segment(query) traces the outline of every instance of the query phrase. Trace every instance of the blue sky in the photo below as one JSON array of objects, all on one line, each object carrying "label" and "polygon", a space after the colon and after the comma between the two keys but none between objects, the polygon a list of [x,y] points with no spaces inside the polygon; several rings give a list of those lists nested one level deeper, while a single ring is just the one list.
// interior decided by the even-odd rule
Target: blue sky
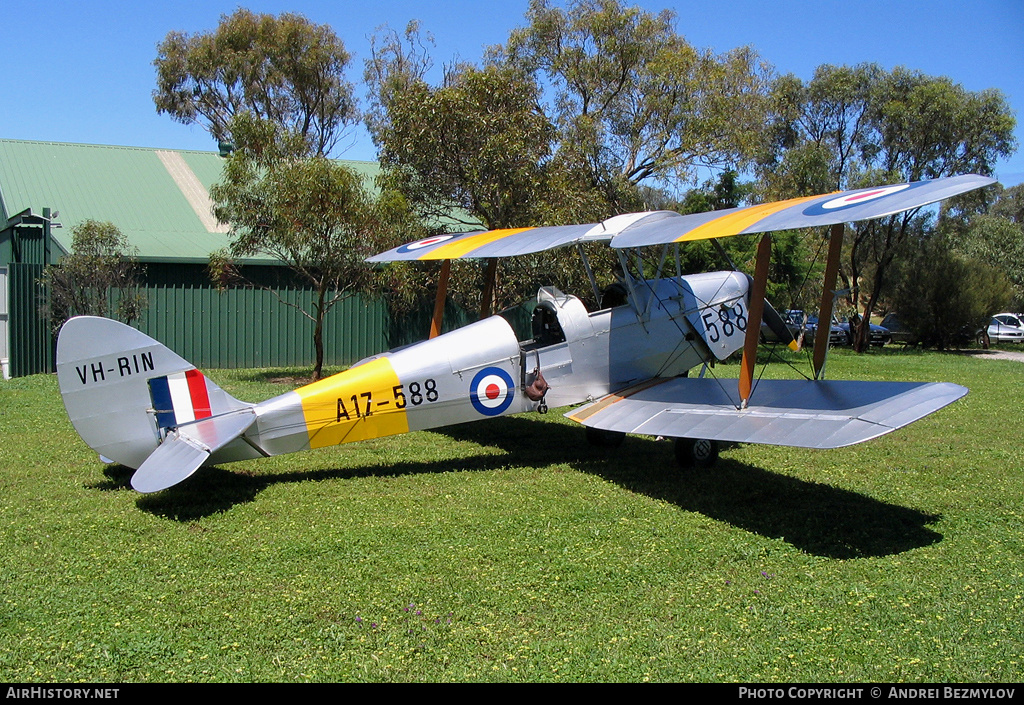
[{"label": "blue sky", "polygon": [[[0,43],[0,138],[207,150],[217,147],[203,129],[174,122],[156,113],[152,100],[156,46],[171,29],[191,33],[215,29],[219,18],[241,5],[260,13],[299,12],[315,22],[330,24],[356,58],[348,79],[358,84],[369,46],[368,37],[384,23],[400,31],[413,18],[436,39],[435,63],[440,64],[456,57],[477,62],[485,46],[506,41],[510,29],[523,25],[528,0],[368,0],[223,2],[219,0],[146,2],[105,0],[10,0],[4,3],[4,41]],[[693,45],[721,51],[750,44],[778,71],[809,79],[816,65],[876,62],[888,69],[900,65],[932,75],[946,75],[970,91],[997,88],[1005,94],[1021,123],[1024,119],[1024,2],[1017,0],[863,0],[854,3],[829,0],[701,0],[633,0],[651,11],[669,8],[678,13],[677,28]],[[1018,124],[1017,135],[1022,150],[998,165],[996,176],[1007,186],[1024,182],[1024,126]],[[374,148],[367,137],[356,135],[344,158],[375,160]]]}]

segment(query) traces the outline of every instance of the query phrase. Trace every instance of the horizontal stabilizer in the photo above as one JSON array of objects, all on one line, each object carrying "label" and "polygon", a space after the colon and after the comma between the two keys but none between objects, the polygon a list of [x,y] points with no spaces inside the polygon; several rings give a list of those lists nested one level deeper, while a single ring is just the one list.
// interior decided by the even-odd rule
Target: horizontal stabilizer
[{"label": "horizontal stabilizer", "polygon": [[143,463],[132,476],[131,483],[135,490],[142,493],[151,493],[166,489],[190,477],[206,460],[210,456],[211,452],[195,442],[172,432]]},{"label": "horizontal stabilizer", "polygon": [[878,437],[920,419],[964,396],[969,391],[963,386],[947,383],[928,383],[804,380],[762,380],[758,382],[747,409],[738,410],[739,400],[729,396],[736,391],[714,379],[673,378],[641,385],[603,398],[566,414],[570,418],[593,428],[638,434],[825,449],[847,446]]},{"label": "horizontal stabilizer", "polygon": [[177,484],[191,476],[215,452],[243,434],[255,420],[255,412],[248,408],[182,426],[170,432],[160,445],[147,458],[133,475],[131,482],[134,489],[143,493],[157,492]]}]

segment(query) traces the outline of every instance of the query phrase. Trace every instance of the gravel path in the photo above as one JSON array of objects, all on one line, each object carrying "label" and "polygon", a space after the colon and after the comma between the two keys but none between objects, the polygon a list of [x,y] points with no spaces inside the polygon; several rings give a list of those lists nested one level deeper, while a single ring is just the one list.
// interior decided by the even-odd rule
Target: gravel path
[{"label": "gravel path", "polygon": [[1020,362],[1024,362],[1024,352],[996,350],[971,350],[964,353],[978,357],[983,357],[993,359],[1006,359]]}]

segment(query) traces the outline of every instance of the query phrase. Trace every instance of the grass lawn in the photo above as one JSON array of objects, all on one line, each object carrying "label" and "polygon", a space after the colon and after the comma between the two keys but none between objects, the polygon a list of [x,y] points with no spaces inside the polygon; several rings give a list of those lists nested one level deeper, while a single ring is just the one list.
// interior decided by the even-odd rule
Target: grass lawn
[{"label": "grass lawn", "polygon": [[[0,382],[0,682],[254,681],[865,681],[1018,682],[1024,679],[1024,413],[1024,363],[891,349],[860,356],[840,348],[829,358],[829,377],[953,381],[971,388],[968,397],[912,426],[867,444],[833,451],[730,445],[712,471],[680,471],[674,465],[672,443],[633,436],[615,451],[590,448],[578,427],[555,410],[288,456],[204,469],[178,487],[146,497],[129,488],[130,469],[104,466],[76,436],[64,413],[54,375]],[[288,370],[207,371],[232,394],[253,402],[288,389]],[[786,375],[785,365],[771,364],[766,375]]]}]

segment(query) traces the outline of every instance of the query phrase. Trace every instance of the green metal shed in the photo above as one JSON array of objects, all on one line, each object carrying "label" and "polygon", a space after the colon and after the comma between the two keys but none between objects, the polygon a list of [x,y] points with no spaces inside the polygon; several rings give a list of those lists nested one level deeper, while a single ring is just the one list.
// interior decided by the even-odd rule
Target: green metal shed
[{"label": "green metal shed", "polygon": [[[312,326],[302,314],[262,288],[237,288],[219,293],[205,273],[210,254],[228,245],[227,227],[212,217],[208,189],[220,179],[223,160],[218,153],[0,139],[0,285],[6,288],[0,299],[0,350],[6,374],[17,376],[53,370],[53,342],[40,311],[40,292],[36,282],[45,264],[55,263],[72,248],[72,228],[88,219],[113,222],[136,249],[146,271],[144,286],[150,306],[136,326],[200,367],[249,367],[312,364]],[[326,365],[346,365],[388,347],[390,319],[384,302],[351,299],[333,308],[326,326]],[[275,289],[283,300],[301,305],[310,301],[311,292],[290,278],[288,269],[268,258],[242,262],[247,278]],[[376,162],[344,162],[372,181],[378,172]]]}]

